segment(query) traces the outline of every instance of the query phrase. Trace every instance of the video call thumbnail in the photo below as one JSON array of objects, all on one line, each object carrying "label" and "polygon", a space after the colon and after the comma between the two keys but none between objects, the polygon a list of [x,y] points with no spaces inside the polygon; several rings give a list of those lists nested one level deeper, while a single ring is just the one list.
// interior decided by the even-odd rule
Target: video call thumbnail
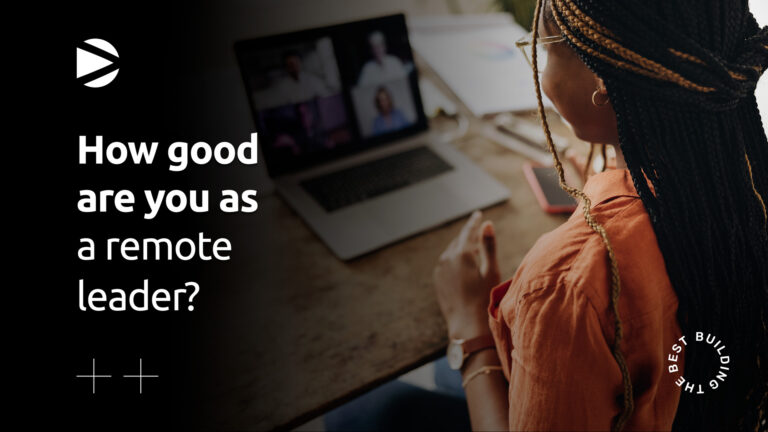
[{"label": "video call thumbnail", "polygon": [[414,123],[417,118],[408,77],[414,68],[412,61],[402,53],[408,50],[407,39],[405,47],[398,47],[397,42],[403,43],[393,34],[388,37],[381,29],[374,29],[359,39],[364,42],[355,46],[355,51],[350,53],[350,58],[356,60],[359,72],[355,86],[352,90],[352,98],[361,134],[365,138],[384,134],[402,129]]},{"label": "video call thumbnail", "polygon": [[370,139],[385,137],[415,126],[420,120],[421,101],[418,97],[416,73],[404,21],[390,18],[359,23],[355,26],[341,26],[324,34],[308,34],[296,33],[268,41],[239,56],[254,111],[256,126],[269,171],[287,172],[307,165],[307,161],[335,150],[360,150],[370,143]]},{"label": "video call thumbnail", "polygon": [[319,39],[261,52],[259,56],[260,64],[251,71],[250,82],[258,129],[266,134],[271,153],[280,158],[294,157],[342,144],[349,141],[351,137],[333,45],[329,36]]}]

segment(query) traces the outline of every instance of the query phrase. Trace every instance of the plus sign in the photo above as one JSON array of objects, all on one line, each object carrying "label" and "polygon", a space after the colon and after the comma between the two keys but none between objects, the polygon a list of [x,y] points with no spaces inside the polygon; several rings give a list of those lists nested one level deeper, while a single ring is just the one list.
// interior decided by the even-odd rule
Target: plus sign
[{"label": "plus sign", "polygon": [[110,375],[98,375],[96,374],[95,365],[95,358],[93,358],[92,361],[92,371],[90,375],[76,375],[76,378],[90,378],[92,381],[92,394],[95,394],[95,388],[96,378],[109,378],[112,376]]},{"label": "plus sign", "polygon": [[143,392],[143,379],[146,378],[156,378],[160,376],[158,375],[144,375],[143,372],[143,361],[140,357],[139,366],[139,371],[138,375],[124,375],[125,378],[138,378],[139,380],[139,393],[142,394]]}]

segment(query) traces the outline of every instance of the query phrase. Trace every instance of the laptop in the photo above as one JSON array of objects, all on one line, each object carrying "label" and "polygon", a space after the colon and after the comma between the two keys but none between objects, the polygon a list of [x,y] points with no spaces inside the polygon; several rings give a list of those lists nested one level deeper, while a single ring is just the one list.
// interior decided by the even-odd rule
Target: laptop
[{"label": "laptop", "polygon": [[404,15],[395,15],[237,42],[235,50],[252,111],[263,160],[278,192],[340,259],[347,260],[509,198],[505,188],[462,154],[429,130],[423,107]]}]

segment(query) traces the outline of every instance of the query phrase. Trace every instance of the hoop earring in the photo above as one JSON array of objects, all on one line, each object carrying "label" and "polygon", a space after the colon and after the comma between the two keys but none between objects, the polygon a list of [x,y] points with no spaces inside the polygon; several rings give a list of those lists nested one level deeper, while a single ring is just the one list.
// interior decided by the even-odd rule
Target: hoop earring
[{"label": "hoop earring", "polygon": [[601,103],[596,102],[596,97],[600,94],[599,92],[603,89],[598,88],[593,92],[591,100],[592,100],[593,105],[598,106],[602,106],[606,105],[609,101],[609,99],[607,95],[605,96],[605,100]]}]

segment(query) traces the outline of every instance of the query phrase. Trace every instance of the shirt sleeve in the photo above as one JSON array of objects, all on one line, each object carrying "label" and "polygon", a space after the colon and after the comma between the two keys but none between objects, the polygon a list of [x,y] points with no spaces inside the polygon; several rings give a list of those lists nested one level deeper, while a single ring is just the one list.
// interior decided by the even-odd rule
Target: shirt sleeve
[{"label": "shirt sleeve", "polygon": [[509,329],[512,347],[509,356],[509,424],[511,430],[609,430],[614,416],[618,413],[623,392],[621,373],[602,330],[597,312],[582,290],[567,286],[561,277],[541,287],[535,287],[518,298],[507,308],[504,319]]}]

